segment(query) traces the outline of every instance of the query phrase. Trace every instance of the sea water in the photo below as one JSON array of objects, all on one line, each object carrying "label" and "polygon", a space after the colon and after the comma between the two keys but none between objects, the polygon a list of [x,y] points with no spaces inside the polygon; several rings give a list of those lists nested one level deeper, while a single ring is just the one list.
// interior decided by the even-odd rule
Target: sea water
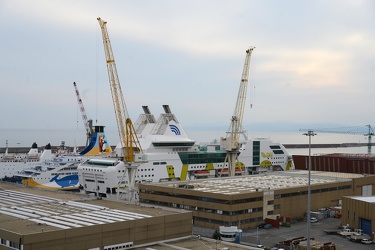
[{"label": "sea water", "polygon": [[[59,146],[63,142],[68,146],[82,146],[86,145],[86,135],[85,130],[81,129],[0,129],[0,147],[5,147],[7,142],[9,147],[30,147],[35,141],[41,148],[49,143],[53,146]],[[248,135],[249,138],[266,138],[278,143],[285,144],[309,144],[309,137],[305,136],[302,132],[250,132]],[[330,144],[353,143],[367,143],[368,137],[361,135],[335,134],[319,133],[311,138],[311,144]],[[192,130],[184,129],[189,138],[200,143],[208,143],[215,140],[219,141],[221,137],[225,137],[225,131]],[[319,148],[311,148],[311,154],[344,153],[364,154],[367,153],[367,146],[360,147]],[[117,145],[119,141],[119,137],[117,129],[105,128],[106,136],[110,145]],[[288,151],[291,154],[295,154],[308,155],[308,148],[289,148]]]}]

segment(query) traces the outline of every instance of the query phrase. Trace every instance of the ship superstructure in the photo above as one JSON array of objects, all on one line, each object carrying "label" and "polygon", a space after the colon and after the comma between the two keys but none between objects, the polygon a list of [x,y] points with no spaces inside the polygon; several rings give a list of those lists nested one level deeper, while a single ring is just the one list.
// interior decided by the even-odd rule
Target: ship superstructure
[{"label": "ship superstructure", "polygon": [[31,147],[27,154],[8,154],[8,148],[6,148],[6,152],[2,155],[0,155],[0,179],[11,177],[20,171],[24,169],[29,168],[37,164],[41,164],[52,160],[55,156],[52,152],[52,148],[50,144],[47,144],[42,152],[39,153],[37,143],[34,142]]},{"label": "ship superstructure", "polygon": [[[91,141],[85,149],[79,153],[74,152],[57,155],[51,153],[51,145],[48,144],[43,152],[38,159],[27,165],[18,165],[14,163],[17,168],[14,169],[12,173],[7,176],[6,180],[18,183],[27,186],[44,188],[52,190],[79,190],[80,185],[78,181],[78,173],[77,168],[79,163],[90,158],[101,157],[109,155],[112,151],[108,141],[104,132],[104,126],[95,126],[91,135]],[[28,155],[37,155],[37,148],[35,143],[30,151]]]},{"label": "ship superstructure", "polygon": [[[156,120],[147,106],[143,107],[144,112],[135,123],[135,128],[147,161],[139,165],[137,169],[136,182],[140,183],[147,182],[158,182],[176,180],[191,180],[201,178],[211,178],[228,176],[228,164],[224,163],[227,152],[219,144],[215,143],[204,145],[200,145],[193,140],[189,138],[168,105],[163,105],[164,112]],[[94,159],[84,162],[78,167],[79,181],[86,193],[95,193],[99,196],[109,197],[116,195],[119,188],[128,186],[128,180],[126,170],[126,163],[120,160],[122,156],[122,148],[119,144],[108,158]],[[264,139],[259,138],[240,142],[240,151],[236,165],[236,175],[244,175],[255,174],[262,171],[279,170],[288,170],[293,167],[292,159],[283,145]]]}]

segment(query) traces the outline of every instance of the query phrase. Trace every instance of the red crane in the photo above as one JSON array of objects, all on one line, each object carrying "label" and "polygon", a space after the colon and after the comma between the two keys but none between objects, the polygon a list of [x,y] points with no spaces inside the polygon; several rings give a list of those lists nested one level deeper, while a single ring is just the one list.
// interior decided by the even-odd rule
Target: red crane
[{"label": "red crane", "polygon": [[80,111],[82,116],[83,121],[86,131],[87,138],[86,145],[86,147],[91,140],[92,134],[92,120],[87,117],[85,109],[77,87],[75,82],[73,82],[77,98],[78,103],[80,107]]}]

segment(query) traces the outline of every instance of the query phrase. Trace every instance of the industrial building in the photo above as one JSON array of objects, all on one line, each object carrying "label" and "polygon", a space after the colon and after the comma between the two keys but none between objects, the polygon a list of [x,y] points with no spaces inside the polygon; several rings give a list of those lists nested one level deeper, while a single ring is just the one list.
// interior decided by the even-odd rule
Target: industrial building
[{"label": "industrial building", "polygon": [[191,237],[192,231],[192,213],[188,211],[172,209],[165,210],[152,208],[144,206],[127,204],[123,202],[96,199],[74,193],[50,191],[27,187],[10,183],[0,182],[0,249],[42,250],[61,249],[76,250],[74,249],[106,250],[136,248],[136,247],[183,237]]},{"label": "industrial building", "polygon": [[[375,174],[375,155],[367,154],[345,154],[333,153],[335,154],[314,155],[310,156],[311,158],[311,170],[319,171],[338,172],[348,173],[371,174]],[[308,166],[309,155],[293,155],[293,160],[295,169],[306,170]]]},{"label": "industrial building", "polygon": [[[287,217],[294,218],[305,216],[307,209],[308,185],[308,171],[279,171],[256,175],[175,182],[139,184],[139,196],[141,202],[155,205],[182,209],[192,211],[194,225],[211,228],[217,228],[221,226],[237,226],[242,229],[257,226],[267,218]],[[375,176],[356,174],[311,171],[311,209],[316,210],[323,208],[335,207],[341,203],[343,196],[353,196],[372,195],[375,183]]]},{"label": "industrial building", "polygon": [[354,229],[362,229],[363,233],[373,235],[373,232],[375,232],[375,196],[347,196],[343,197],[342,210],[342,225],[348,225]]}]

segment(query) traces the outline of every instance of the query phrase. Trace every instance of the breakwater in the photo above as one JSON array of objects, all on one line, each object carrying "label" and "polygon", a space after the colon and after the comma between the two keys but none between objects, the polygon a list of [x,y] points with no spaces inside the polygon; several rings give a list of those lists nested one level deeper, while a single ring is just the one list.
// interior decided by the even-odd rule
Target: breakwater
[{"label": "breakwater", "polygon": [[[333,144],[311,144],[311,148],[333,148],[358,147],[364,147],[369,145],[368,143],[337,143]],[[282,144],[287,148],[309,148],[309,144]],[[369,144],[374,147],[375,143],[373,143]]]}]

